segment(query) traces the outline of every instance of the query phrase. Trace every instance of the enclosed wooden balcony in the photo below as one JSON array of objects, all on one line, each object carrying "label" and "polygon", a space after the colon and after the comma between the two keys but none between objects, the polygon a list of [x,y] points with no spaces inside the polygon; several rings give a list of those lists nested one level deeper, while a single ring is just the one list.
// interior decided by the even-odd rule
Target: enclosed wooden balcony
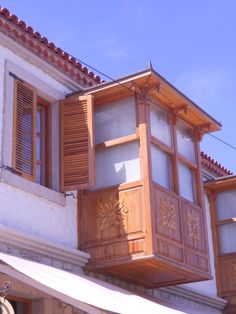
[{"label": "enclosed wooden balcony", "polygon": [[214,248],[216,272],[218,296],[226,299],[228,302],[224,310],[225,313],[236,313],[236,239],[236,175],[229,175],[231,176],[220,177],[214,180],[205,183],[205,188],[207,192],[210,206],[212,225]]},{"label": "enclosed wooden balcony", "polygon": [[179,284],[209,279],[210,275],[208,251],[199,148],[199,143],[202,133],[217,130],[220,126],[209,116],[154,72],[150,70],[138,75],[129,77],[120,82],[105,85],[88,91],[87,95],[93,96],[94,108],[96,175],[96,183],[93,188],[81,191],[78,195],[78,212],[79,248],[91,254],[91,259],[87,266],[87,270],[104,274],[148,287],[155,287]]}]

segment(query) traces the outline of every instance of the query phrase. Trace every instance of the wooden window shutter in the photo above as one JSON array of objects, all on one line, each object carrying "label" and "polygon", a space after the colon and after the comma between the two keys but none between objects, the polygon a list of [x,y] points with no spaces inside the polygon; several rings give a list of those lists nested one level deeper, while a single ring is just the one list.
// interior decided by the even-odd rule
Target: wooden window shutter
[{"label": "wooden window shutter", "polygon": [[95,184],[95,163],[94,140],[93,111],[93,99],[91,95],[88,96],[74,96],[61,101],[60,106],[60,158],[61,166],[60,164],[61,176],[61,190],[65,191],[83,189],[89,188]]},{"label": "wooden window shutter", "polygon": [[35,181],[36,173],[36,93],[32,86],[26,83],[16,80],[15,79],[14,94],[14,125],[13,148],[13,168],[20,174],[25,178]]}]

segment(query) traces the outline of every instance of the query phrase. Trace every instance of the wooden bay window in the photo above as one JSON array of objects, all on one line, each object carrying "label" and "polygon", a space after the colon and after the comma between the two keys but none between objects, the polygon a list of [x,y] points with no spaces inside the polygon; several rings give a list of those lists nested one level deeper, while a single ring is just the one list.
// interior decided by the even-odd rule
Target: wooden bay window
[{"label": "wooden bay window", "polygon": [[[94,187],[79,192],[78,214],[80,218],[78,222],[78,236],[79,248],[90,253],[91,259],[87,266],[88,270],[97,272],[131,281],[149,287],[155,287],[208,279],[210,274],[205,219],[201,178],[200,158],[196,128],[198,121],[192,120],[189,115],[177,117],[174,108],[160,99],[157,90],[148,100],[145,92],[149,88],[140,86],[134,94],[115,84],[110,87],[105,87],[90,89],[94,100],[95,155],[95,168],[96,178]],[[87,91],[86,98],[90,95]]]}]

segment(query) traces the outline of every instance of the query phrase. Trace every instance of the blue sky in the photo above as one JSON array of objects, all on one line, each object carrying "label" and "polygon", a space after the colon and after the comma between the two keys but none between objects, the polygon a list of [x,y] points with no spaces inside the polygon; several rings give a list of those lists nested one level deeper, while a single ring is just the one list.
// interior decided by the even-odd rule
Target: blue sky
[{"label": "blue sky", "polygon": [[[31,1],[33,0],[15,1],[0,0],[0,6],[6,7],[32,27],[67,52],[93,66],[110,76],[115,78],[145,69],[151,58],[154,69],[158,72],[204,109],[223,125],[222,131],[213,134],[236,146],[236,132],[234,127],[236,123],[236,0],[230,0],[221,1],[217,0],[148,0],[144,1],[138,0],[92,0],[88,1],[74,0],[61,1],[51,0]],[[232,171],[236,173],[236,151],[206,135],[201,145],[203,150]]]}]

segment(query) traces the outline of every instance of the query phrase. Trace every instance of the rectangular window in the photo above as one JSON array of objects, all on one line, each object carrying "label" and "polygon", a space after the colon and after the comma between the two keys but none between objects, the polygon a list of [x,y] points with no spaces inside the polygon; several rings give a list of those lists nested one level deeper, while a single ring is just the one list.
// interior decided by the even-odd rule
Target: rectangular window
[{"label": "rectangular window", "polygon": [[120,184],[132,182],[140,180],[140,169],[139,148],[139,144],[136,140],[135,142],[127,143],[109,148],[96,152],[96,187],[99,188],[117,185]]},{"label": "rectangular window", "polygon": [[150,103],[150,122],[151,144],[151,160],[152,174],[152,178],[154,182],[159,184],[165,188],[169,190],[173,190],[172,169],[172,156],[174,152],[172,145],[172,130],[169,119],[169,115],[167,111],[163,108],[155,104]]},{"label": "rectangular window", "polygon": [[236,252],[236,222],[232,223],[229,223],[218,226],[219,230],[220,244],[220,248],[221,254],[234,253]]},{"label": "rectangular window", "polygon": [[152,175],[153,181],[170,190],[172,189],[171,170],[171,166],[170,159],[169,155],[158,148],[152,144],[151,149],[152,169]]},{"label": "rectangular window", "polygon": [[33,87],[26,83],[16,80],[15,83],[14,108],[14,125],[13,148],[13,167],[21,176],[25,178],[46,186],[50,186],[50,115],[50,105],[36,95],[36,91]]},{"label": "rectangular window", "polygon": [[181,162],[178,162],[179,183],[180,193],[181,196],[192,202],[195,202],[195,195],[194,191],[195,183],[194,174],[192,170],[187,166]]},{"label": "rectangular window", "polygon": [[151,135],[167,145],[170,146],[172,145],[171,136],[171,131],[167,111],[157,105],[151,104],[150,107],[150,117]]},{"label": "rectangular window", "polygon": [[217,216],[218,220],[222,220],[234,218],[235,217],[236,219],[236,190],[227,190],[229,191],[224,191],[220,193],[217,194],[217,199],[216,197],[217,205]]},{"label": "rectangular window", "polygon": [[[169,112],[162,107],[151,102],[149,105],[151,151],[152,173],[152,177],[153,181],[159,184],[168,190],[172,190],[189,201],[197,203],[197,197],[200,193],[196,185],[198,168],[195,147],[195,136],[194,129],[189,126],[183,121],[177,118],[175,113]],[[175,119],[169,119],[172,114]]]},{"label": "rectangular window", "polygon": [[236,190],[227,190],[217,193],[216,200],[217,227],[219,234],[220,250],[221,254],[236,253],[236,240],[235,242],[236,236]]},{"label": "rectangular window", "polygon": [[136,133],[136,120],[135,101],[134,97],[127,98],[110,103],[104,105],[100,105],[95,108],[95,143],[97,144],[114,139],[130,135]]},{"label": "rectangular window", "polygon": [[101,105],[97,105],[94,110],[95,114],[94,120],[95,120],[96,165],[96,188],[102,188],[139,181],[141,178],[140,169],[139,146],[139,141],[136,132],[137,125],[136,112],[136,104],[134,96],[119,100],[118,100]]},{"label": "rectangular window", "polygon": [[189,160],[195,163],[196,159],[195,154],[194,139],[193,130],[189,127],[182,121],[178,120],[177,125],[177,135],[176,133],[177,139],[177,144],[178,152],[188,159]]}]

